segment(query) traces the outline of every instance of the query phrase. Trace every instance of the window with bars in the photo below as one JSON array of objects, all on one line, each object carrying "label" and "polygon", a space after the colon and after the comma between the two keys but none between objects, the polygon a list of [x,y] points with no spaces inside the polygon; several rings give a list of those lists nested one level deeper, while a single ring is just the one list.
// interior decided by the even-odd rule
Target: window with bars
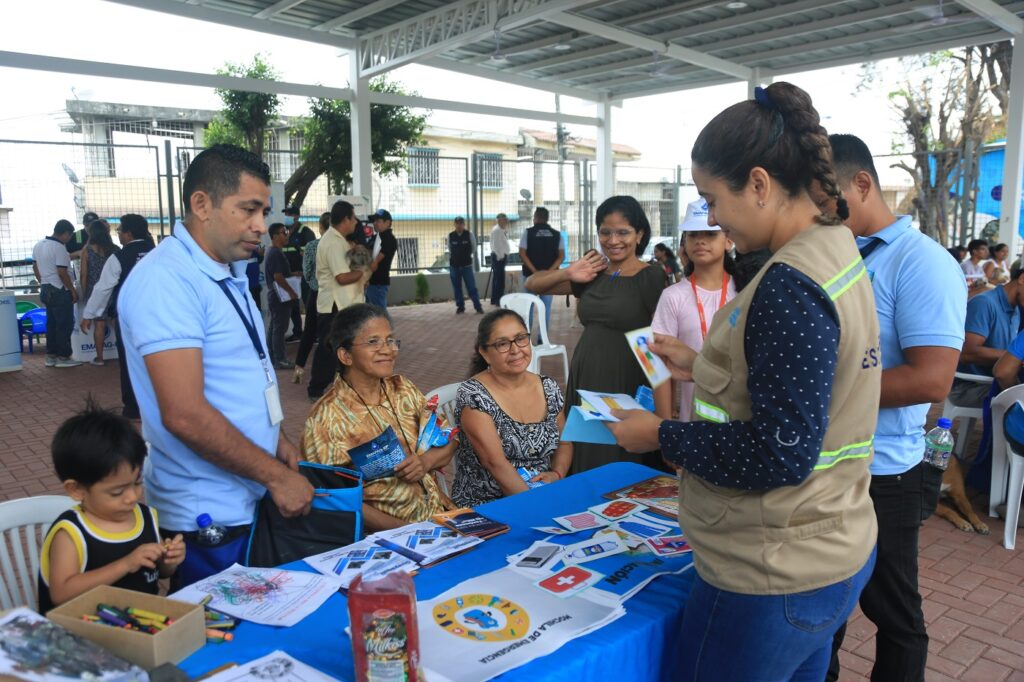
[{"label": "window with bars", "polygon": [[294,153],[301,153],[304,143],[304,131],[300,129],[293,129],[290,131],[289,150]]},{"label": "window with bars", "polygon": [[495,153],[474,153],[477,160],[481,183],[484,189],[499,189],[503,188],[502,175],[502,155]]},{"label": "window with bars", "polygon": [[411,147],[408,150],[408,166],[409,170],[408,181],[409,185],[430,186],[439,186],[439,150],[435,148]]}]

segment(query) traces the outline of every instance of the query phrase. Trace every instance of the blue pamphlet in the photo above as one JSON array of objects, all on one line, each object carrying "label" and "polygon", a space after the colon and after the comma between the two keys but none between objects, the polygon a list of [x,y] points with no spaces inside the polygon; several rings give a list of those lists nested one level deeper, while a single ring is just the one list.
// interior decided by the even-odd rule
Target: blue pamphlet
[{"label": "blue pamphlet", "polygon": [[364,444],[351,448],[348,452],[353,462],[363,474],[365,482],[387,477],[394,476],[394,467],[406,458],[392,426],[388,426],[386,430],[378,436]]},{"label": "blue pamphlet", "polygon": [[[613,445],[617,444],[612,434],[601,419],[585,418],[587,412],[578,406],[573,406],[569,412],[561,437],[563,441]],[[649,411],[654,411],[653,391],[647,385],[642,385],[637,388],[635,396],[636,402]]]}]

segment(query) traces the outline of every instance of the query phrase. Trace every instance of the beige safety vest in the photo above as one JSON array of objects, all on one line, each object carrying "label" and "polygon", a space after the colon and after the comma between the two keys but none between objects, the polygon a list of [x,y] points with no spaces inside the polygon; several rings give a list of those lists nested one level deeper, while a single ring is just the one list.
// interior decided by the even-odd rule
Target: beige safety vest
[{"label": "beige safety vest", "polygon": [[750,421],[752,410],[748,391],[744,341],[749,306],[765,272],[774,263],[787,263],[820,285],[836,306],[840,327],[838,357],[832,389],[828,426],[815,470],[802,484],[763,491],[746,491],[717,486],[684,471],[680,483],[680,524],[694,550],[694,561],[700,577],[720,589],[747,594],[791,594],[827,585],[849,578],[863,566],[875,545],[877,526],[869,493],[869,470],[879,402],[881,366],[866,359],[879,345],[879,329],[871,283],[850,231],[844,226],[818,226],[803,232],[782,247],[736,298],[717,312],[693,371],[695,386],[694,418],[713,422]]}]

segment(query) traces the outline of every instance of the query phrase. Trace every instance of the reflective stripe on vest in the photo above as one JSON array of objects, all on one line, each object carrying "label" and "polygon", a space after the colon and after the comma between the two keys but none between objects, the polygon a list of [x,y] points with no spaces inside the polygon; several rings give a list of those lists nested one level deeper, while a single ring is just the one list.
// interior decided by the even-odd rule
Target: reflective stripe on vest
[{"label": "reflective stripe on vest", "polygon": [[842,460],[864,458],[870,456],[872,449],[873,437],[867,441],[851,444],[843,447],[837,450],[820,452],[818,461],[814,468],[816,470],[820,470],[830,468]]},{"label": "reflective stripe on vest", "polygon": [[867,271],[862,259],[859,257],[846,267],[837,275],[823,285],[823,289],[829,295],[830,299],[834,301],[858,281]]},{"label": "reflective stripe on vest", "polygon": [[712,422],[719,423],[727,423],[729,420],[729,414],[724,409],[695,398],[694,410],[697,415]]}]

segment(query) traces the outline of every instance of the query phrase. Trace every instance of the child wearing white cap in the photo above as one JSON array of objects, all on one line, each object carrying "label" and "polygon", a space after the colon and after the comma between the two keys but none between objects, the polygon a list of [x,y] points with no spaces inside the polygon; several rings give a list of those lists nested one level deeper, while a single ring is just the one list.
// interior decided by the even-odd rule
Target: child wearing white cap
[{"label": "child wearing white cap", "polygon": [[[709,226],[707,222],[708,209],[706,200],[699,199],[688,205],[684,221],[679,227],[681,242],[680,252],[685,250],[688,260],[682,281],[668,287],[661,296],[652,323],[653,332],[674,336],[693,349],[699,351],[716,312],[736,295],[732,272],[733,260],[729,252],[733,246],[718,226]],[[692,415],[693,383],[678,381],[674,383],[673,398],[668,404],[664,404],[666,396],[656,392],[657,412],[663,418],[671,418],[673,411],[678,409],[678,421],[689,421]]]}]

